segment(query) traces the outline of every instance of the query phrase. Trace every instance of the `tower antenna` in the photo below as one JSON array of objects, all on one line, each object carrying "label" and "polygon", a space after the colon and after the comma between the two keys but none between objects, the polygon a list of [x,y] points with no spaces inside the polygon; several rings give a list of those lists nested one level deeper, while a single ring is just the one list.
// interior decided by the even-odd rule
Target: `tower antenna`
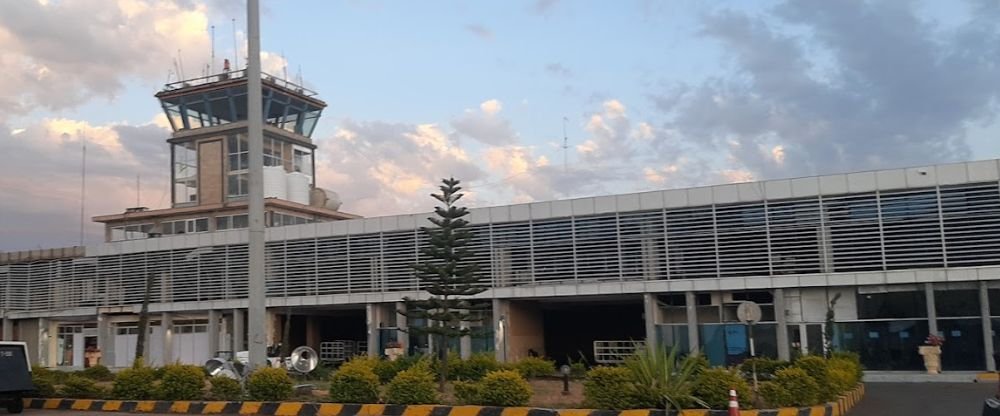
[{"label": "tower antenna", "polygon": [[563,119],[563,144],[562,148],[563,150],[564,172],[566,172],[568,168],[568,145],[567,126],[568,118],[564,116]]},{"label": "tower antenna", "polygon": [[140,181],[140,175],[141,174],[137,173],[136,178],[136,207],[140,207],[141,205],[140,199],[141,194]]},{"label": "tower antenna", "polygon": [[299,64],[296,78],[296,82],[298,86],[304,88],[304,81],[302,77],[302,75],[301,64]]},{"label": "tower antenna", "polygon": [[235,70],[239,70],[239,64],[238,57],[239,53],[238,48],[237,32],[236,19],[232,18],[233,35],[234,49],[234,60],[233,62]]},{"label": "tower antenna", "polygon": [[210,56],[209,71],[209,75],[214,74],[215,47],[215,26],[211,24],[210,28],[211,36],[211,49]]},{"label": "tower antenna", "polygon": [[179,66],[179,75],[182,81],[187,79],[184,75],[184,68],[180,49],[178,49],[177,52],[177,62]]},{"label": "tower antenna", "polygon": [[78,130],[76,135],[80,138],[82,146],[81,180],[80,212],[79,237],[79,245],[84,246],[84,229],[85,207],[86,181],[86,137]]},{"label": "tower antenna", "polygon": [[285,56],[284,51],[283,50],[281,54],[282,62],[283,80],[287,82],[288,81],[287,72],[287,60]]}]

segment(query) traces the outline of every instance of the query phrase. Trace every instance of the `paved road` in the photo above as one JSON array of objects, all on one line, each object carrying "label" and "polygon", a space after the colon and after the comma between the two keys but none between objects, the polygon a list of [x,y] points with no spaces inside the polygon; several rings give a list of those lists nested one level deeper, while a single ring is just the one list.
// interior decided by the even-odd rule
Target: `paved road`
[{"label": "paved road", "polygon": [[865,396],[859,405],[848,416],[882,416],[886,415],[915,416],[980,416],[984,400],[993,396],[997,389],[997,383],[867,383]]},{"label": "paved road", "polygon": [[[984,399],[991,396],[998,390],[996,383],[868,383],[866,387],[866,395],[860,404],[848,416],[884,416],[888,415],[909,416],[980,416]],[[112,415],[121,416],[134,415],[151,416],[151,414],[101,413],[88,412],[44,411],[27,409],[24,414],[28,416]],[[0,410],[0,416],[6,416],[6,411]]]}]

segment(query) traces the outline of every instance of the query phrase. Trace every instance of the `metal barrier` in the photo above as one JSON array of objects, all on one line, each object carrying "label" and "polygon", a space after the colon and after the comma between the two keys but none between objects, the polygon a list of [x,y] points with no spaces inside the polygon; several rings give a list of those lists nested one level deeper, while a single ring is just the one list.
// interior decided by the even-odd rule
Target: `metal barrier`
[{"label": "metal barrier", "polygon": [[604,341],[594,341],[594,355],[596,363],[605,364],[618,364],[624,361],[625,358],[635,353],[635,351],[644,347],[645,341],[636,341],[606,340]]}]

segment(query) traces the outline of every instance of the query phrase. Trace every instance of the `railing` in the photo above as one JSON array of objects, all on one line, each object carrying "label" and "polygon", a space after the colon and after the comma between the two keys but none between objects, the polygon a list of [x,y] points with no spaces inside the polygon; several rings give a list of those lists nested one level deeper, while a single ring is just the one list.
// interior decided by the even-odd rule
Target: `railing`
[{"label": "railing", "polygon": [[[195,86],[204,85],[225,80],[244,78],[246,75],[246,69],[241,69],[222,73],[168,83],[164,86],[164,91],[172,91]],[[262,80],[268,82],[272,83],[282,88],[288,89],[310,97],[318,95],[316,92],[285,79],[262,72]]]},{"label": "railing", "polygon": [[606,340],[604,341],[594,341],[594,353],[595,361],[600,364],[620,364],[628,357],[632,355],[638,350],[646,346],[644,341],[634,341],[630,340],[626,341],[618,340]]}]

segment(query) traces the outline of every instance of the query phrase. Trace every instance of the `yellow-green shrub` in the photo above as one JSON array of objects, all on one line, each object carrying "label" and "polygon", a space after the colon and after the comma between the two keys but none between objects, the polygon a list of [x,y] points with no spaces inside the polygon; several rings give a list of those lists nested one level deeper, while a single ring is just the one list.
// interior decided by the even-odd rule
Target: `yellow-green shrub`
[{"label": "yellow-green shrub", "polygon": [[151,368],[140,365],[120,371],[117,375],[113,383],[111,395],[116,399],[125,400],[150,400],[154,398],[156,376],[155,371]]},{"label": "yellow-green shrub", "polygon": [[293,394],[293,382],[286,370],[279,368],[267,368],[256,369],[249,377],[246,382],[247,393],[252,400],[263,401],[282,401],[287,399]]},{"label": "yellow-green shrub", "polygon": [[379,386],[379,380],[371,367],[364,365],[348,365],[349,361],[334,373],[330,379],[329,394],[329,400],[338,403],[376,403],[378,400]]},{"label": "yellow-green shrub", "polygon": [[90,399],[98,398],[102,395],[103,391],[93,380],[77,375],[72,375],[68,377],[59,390],[61,396],[67,398]]},{"label": "yellow-green shrub", "polygon": [[438,402],[438,396],[435,381],[435,376],[430,371],[429,367],[425,365],[417,365],[398,373],[388,384],[386,390],[386,402],[393,404],[432,404]]},{"label": "yellow-green shrub", "polygon": [[742,403],[751,403],[751,389],[749,385],[737,370],[722,368],[710,368],[701,371],[696,378],[693,391],[693,395],[703,401],[712,409],[728,409],[729,393],[731,389],[736,390],[738,397],[742,399]]},{"label": "yellow-green shrub", "polygon": [[523,406],[527,404],[532,395],[532,390],[528,382],[523,378],[519,372],[508,370],[499,370],[487,373],[479,383],[478,402],[476,404],[488,406]]},{"label": "yellow-green shrub", "polygon": [[210,379],[210,396],[212,400],[232,401],[236,401],[241,399],[243,395],[243,389],[238,380],[232,378],[220,376],[215,376]]},{"label": "yellow-green shrub", "polygon": [[465,360],[460,359],[459,355],[453,353],[448,356],[449,375],[449,379],[456,380],[481,380],[488,372],[499,370],[503,367],[496,359],[494,353],[478,353],[471,355],[469,359]]},{"label": "yellow-green shrub", "polygon": [[767,389],[762,388],[761,393],[763,397],[770,405],[779,407],[790,406],[811,406],[821,402],[819,387],[815,380],[807,374],[805,370],[797,367],[790,367],[776,371],[773,382],[767,382]]},{"label": "yellow-green shrub", "polygon": [[100,365],[94,365],[83,370],[78,374],[84,377],[96,381],[111,381],[114,379],[114,375],[106,366]]},{"label": "yellow-green shrub", "polygon": [[56,394],[55,386],[51,379],[33,372],[32,375],[32,381],[35,388],[32,397],[45,398],[54,397]]},{"label": "yellow-green shrub", "polygon": [[803,370],[815,381],[818,386],[818,400],[823,401],[827,401],[833,399],[838,392],[831,383],[828,363],[826,359],[819,356],[805,356],[795,361],[794,366]]},{"label": "yellow-green shrub", "polygon": [[158,387],[158,395],[161,400],[196,400],[202,398],[205,381],[205,372],[201,367],[192,365],[172,364],[164,367],[163,374]]},{"label": "yellow-green shrub", "polygon": [[583,384],[584,388],[585,406],[598,409],[619,410],[631,409],[636,407],[635,392],[630,371],[622,367],[615,367],[599,366],[592,369],[586,373],[586,377]]},{"label": "yellow-green shrub", "polygon": [[552,361],[537,357],[525,357],[518,361],[514,365],[514,369],[521,373],[526,378],[535,378],[545,376],[550,376],[556,373],[555,363]]}]

